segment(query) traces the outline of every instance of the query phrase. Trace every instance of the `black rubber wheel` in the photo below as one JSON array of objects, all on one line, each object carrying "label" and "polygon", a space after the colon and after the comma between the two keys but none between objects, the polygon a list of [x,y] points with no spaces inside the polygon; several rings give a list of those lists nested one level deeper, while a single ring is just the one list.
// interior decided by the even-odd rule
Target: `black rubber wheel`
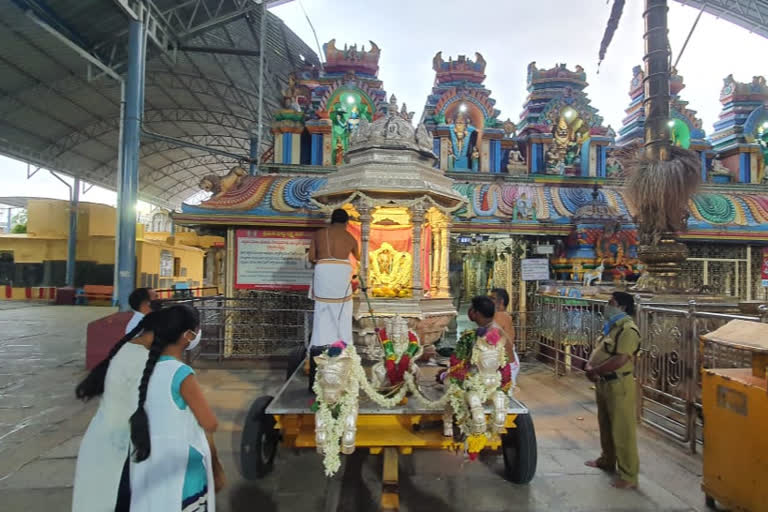
[{"label": "black rubber wheel", "polygon": [[705,501],[706,507],[713,510],[717,510],[716,501],[712,496],[706,495],[705,496]]},{"label": "black rubber wheel", "polygon": [[515,420],[516,428],[510,429],[502,437],[502,449],[504,460],[506,476],[511,482],[518,484],[528,484],[535,475],[537,464],[537,442],[533,422],[530,414],[517,415]]},{"label": "black rubber wheel", "polygon": [[253,480],[261,478],[271,472],[276,454],[279,440],[279,431],[274,428],[276,424],[274,416],[265,414],[265,410],[274,397],[271,396],[262,396],[254,401],[247,414],[242,434],[241,447],[241,469],[243,477],[248,480]]},{"label": "black rubber wheel", "polygon": [[292,376],[295,371],[304,361],[306,357],[307,353],[306,347],[299,346],[289,354],[287,362],[286,375],[286,382]]}]

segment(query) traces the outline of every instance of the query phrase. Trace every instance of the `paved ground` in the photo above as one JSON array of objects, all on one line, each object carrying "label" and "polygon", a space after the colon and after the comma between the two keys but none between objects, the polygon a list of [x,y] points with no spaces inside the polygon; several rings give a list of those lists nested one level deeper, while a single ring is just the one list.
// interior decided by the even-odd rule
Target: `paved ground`
[{"label": "paved ground", "polygon": [[[474,463],[465,463],[462,458],[446,453],[419,453],[401,458],[401,505],[403,511],[491,511],[510,510],[543,511],[675,511],[705,510],[699,484],[702,461],[642,428],[640,491],[616,491],[609,486],[609,477],[583,466],[583,461],[598,454],[597,422],[589,383],[577,378],[556,378],[545,366],[524,365],[519,395],[532,410],[538,438],[539,462],[537,475],[529,486],[517,486],[503,480],[501,457],[488,456]],[[68,511],[75,459],[80,439],[96,404],[81,404],[74,399],[73,388],[83,372],[86,323],[110,312],[108,308],[31,306],[0,302],[0,509],[10,512]],[[216,405],[221,427],[216,439],[231,486],[218,496],[219,512],[324,510],[327,492],[334,486],[322,476],[322,463],[316,453],[280,451],[274,473],[260,482],[241,481],[236,465],[243,416],[253,398],[274,391],[281,385],[283,370],[204,370],[198,372],[210,399]],[[341,483],[343,492],[338,511],[375,511],[379,502],[381,458],[359,452],[348,459]]]}]

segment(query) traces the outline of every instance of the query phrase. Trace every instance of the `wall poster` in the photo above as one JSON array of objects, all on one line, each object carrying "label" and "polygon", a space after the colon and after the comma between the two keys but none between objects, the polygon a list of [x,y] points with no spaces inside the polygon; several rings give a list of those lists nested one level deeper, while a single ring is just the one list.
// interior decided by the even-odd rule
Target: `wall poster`
[{"label": "wall poster", "polygon": [[239,289],[291,290],[297,291],[308,290],[313,276],[313,270],[307,258],[313,232],[305,231],[273,230],[236,230],[235,277],[234,288]]}]

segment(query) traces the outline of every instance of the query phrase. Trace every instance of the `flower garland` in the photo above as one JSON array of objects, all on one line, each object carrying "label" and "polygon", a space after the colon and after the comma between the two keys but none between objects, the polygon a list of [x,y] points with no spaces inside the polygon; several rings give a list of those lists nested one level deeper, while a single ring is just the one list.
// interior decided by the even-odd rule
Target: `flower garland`
[{"label": "flower garland", "polygon": [[385,367],[388,380],[392,386],[397,386],[403,382],[405,374],[410,366],[411,360],[419,350],[419,342],[417,337],[412,331],[408,331],[409,344],[404,353],[400,355],[398,360],[393,343],[389,338],[385,328],[376,328],[377,336],[383,347],[385,354]]},{"label": "flower garland", "polygon": [[[340,466],[341,441],[345,427],[345,419],[357,412],[359,393],[361,389],[371,401],[384,408],[391,408],[401,404],[409,392],[427,409],[451,411],[455,422],[466,437],[465,448],[471,461],[475,459],[495,433],[493,426],[482,432],[474,432],[471,424],[472,416],[467,399],[470,395],[476,396],[482,403],[486,403],[499,390],[507,392],[511,385],[511,370],[506,361],[506,353],[501,334],[497,328],[470,330],[463,333],[451,358],[450,368],[442,374],[441,380],[447,381],[445,393],[438,400],[431,400],[422,393],[414,376],[409,370],[411,361],[419,348],[418,338],[410,330],[408,347],[398,359],[394,345],[383,328],[376,330],[378,338],[384,348],[387,377],[394,388],[390,394],[382,394],[370,383],[355,348],[340,341],[333,344],[327,351],[328,357],[336,357],[346,351],[351,360],[349,385],[336,403],[328,404],[321,399],[322,389],[320,379],[316,379],[313,388],[317,398],[313,406],[320,423],[325,425],[326,437],[321,447],[324,458],[325,475],[331,476],[337,472]],[[474,349],[483,347],[485,351],[492,347],[498,351],[499,368],[492,378],[474,371],[480,361],[481,350]]]},{"label": "flower garland", "polygon": [[[462,333],[451,360],[450,366],[444,377],[449,378],[449,385],[446,391],[456,424],[466,437],[465,445],[470,460],[475,460],[495,432],[486,428],[486,432],[474,432],[471,425],[471,413],[466,397],[473,393],[483,403],[487,402],[498,389],[506,392],[511,384],[511,370],[506,362],[505,344],[499,343],[502,338],[500,331],[495,327],[489,328],[482,327],[475,330],[469,330]],[[498,354],[499,368],[491,382],[487,382],[481,375],[469,371],[478,366],[481,350],[474,350],[484,345],[495,348]]]},{"label": "flower garland", "polygon": [[[359,385],[357,379],[353,378],[349,381],[349,386],[338,401],[333,404],[329,404],[321,399],[322,391],[320,379],[316,379],[313,385],[313,391],[317,397],[313,405],[316,417],[316,423],[321,422],[325,427],[326,436],[323,445],[319,447],[322,451],[324,467],[326,476],[333,476],[340,467],[341,438],[344,432],[346,418],[355,413],[358,406]],[[330,346],[327,351],[328,357],[337,357],[345,350],[349,352],[352,359],[352,363],[355,367],[359,366],[360,359],[352,345],[347,346],[344,342],[339,341]]]}]

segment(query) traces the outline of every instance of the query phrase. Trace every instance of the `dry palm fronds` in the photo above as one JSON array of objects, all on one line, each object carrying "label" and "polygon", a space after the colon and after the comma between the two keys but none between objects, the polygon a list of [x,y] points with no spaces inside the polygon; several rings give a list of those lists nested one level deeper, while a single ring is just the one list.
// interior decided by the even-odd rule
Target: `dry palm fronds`
[{"label": "dry palm fronds", "polygon": [[700,181],[700,161],[694,152],[674,146],[671,149],[671,159],[667,161],[650,160],[641,152],[637,152],[637,157],[631,164],[629,177],[626,183],[627,198],[632,204],[641,233],[668,233],[684,230],[688,211],[688,201],[695,191]]},{"label": "dry palm fronds", "polygon": [[600,47],[599,54],[598,73],[600,64],[604,60],[606,52],[612,40],[619,23],[623,10],[625,4],[625,0],[614,0],[611,12]]}]

